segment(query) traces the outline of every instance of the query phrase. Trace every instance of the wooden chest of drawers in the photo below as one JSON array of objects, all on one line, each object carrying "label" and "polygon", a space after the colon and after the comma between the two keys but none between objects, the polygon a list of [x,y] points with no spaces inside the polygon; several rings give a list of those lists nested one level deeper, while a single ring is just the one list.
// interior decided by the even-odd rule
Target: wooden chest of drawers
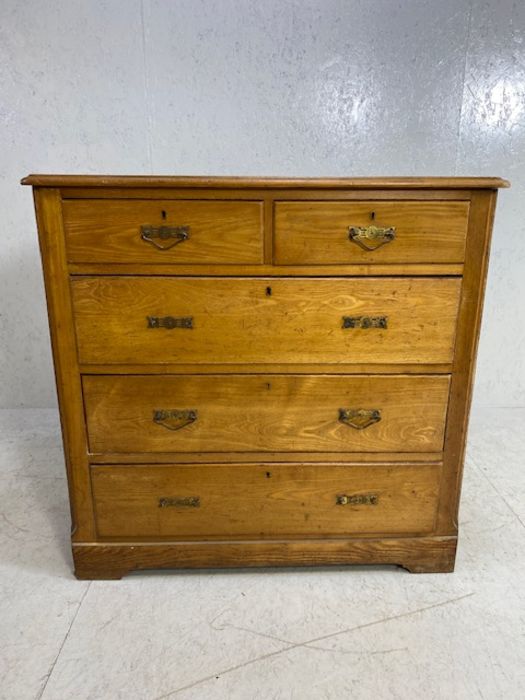
[{"label": "wooden chest of drawers", "polygon": [[496,191],[508,183],[496,178],[414,178],[306,180],[239,178],[122,177],[31,175],[22,181],[33,186],[45,280],[71,502],[73,555],[78,578],[119,578],[129,570],[146,568],[395,563],[415,572],[453,571],[457,538],[457,516],[466,431]]}]

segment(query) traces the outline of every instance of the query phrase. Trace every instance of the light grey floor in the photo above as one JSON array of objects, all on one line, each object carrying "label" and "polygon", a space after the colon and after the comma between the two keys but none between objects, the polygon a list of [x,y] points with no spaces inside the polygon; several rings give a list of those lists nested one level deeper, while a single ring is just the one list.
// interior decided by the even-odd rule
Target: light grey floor
[{"label": "light grey floor", "polygon": [[525,693],[525,408],[474,412],[472,419],[461,511],[461,535],[456,573],[449,575],[413,575],[394,567],[359,567],[344,569],[132,574],[119,582],[78,582],[72,576],[68,540],[69,517],[56,413],[52,411],[0,411],[0,697],[8,700],[157,699],[340,699],[524,699]]}]

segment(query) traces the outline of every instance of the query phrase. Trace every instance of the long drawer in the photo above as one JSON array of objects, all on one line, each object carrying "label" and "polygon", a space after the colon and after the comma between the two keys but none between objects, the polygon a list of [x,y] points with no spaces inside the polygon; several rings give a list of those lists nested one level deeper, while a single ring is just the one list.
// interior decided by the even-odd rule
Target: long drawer
[{"label": "long drawer", "polygon": [[90,450],[95,453],[179,452],[437,452],[442,450],[449,383],[449,376],[303,376],[291,375],[87,376],[82,377]]},{"label": "long drawer", "polygon": [[100,537],[194,539],[298,537],[323,537],[384,534],[425,534],[433,530],[437,505],[441,467],[435,464],[403,466],[375,465],[371,466],[283,464],[263,465],[237,465],[130,466],[92,466],[91,474],[97,532]]},{"label": "long drawer", "polygon": [[457,278],[239,278],[131,277],[74,277],[71,285],[80,363],[145,363],[152,364],[175,363],[251,363],[335,363],[349,365],[353,363],[450,363],[452,359],[461,280]]},{"label": "long drawer", "polygon": [[274,262],[279,265],[306,264],[385,263],[459,263],[464,260],[469,208],[469,203],[464,201],[344,201],[276,202],[274,214]]},{"label": "long drawer", "polygon": [[107,263],[170,263],[203,264],[207,263],[238,264],[257,264],[263,261],[263,204],[256,201],[183,200],[102,200],[64,200],[63,209],[67,256],[70,262]]}]

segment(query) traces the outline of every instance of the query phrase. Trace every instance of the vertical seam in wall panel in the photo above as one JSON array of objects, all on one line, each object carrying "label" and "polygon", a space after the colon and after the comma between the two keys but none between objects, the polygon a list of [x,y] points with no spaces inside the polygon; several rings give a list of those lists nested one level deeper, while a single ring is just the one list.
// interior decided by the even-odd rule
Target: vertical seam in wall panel
[{"label": "vertical seam in wall panel", "polygon": [[464,107],[466,88],[466,75],[468,58],[470,47],[471,30],[473,9],[473,0],[470,0],[469,14],[468,19],[465,46],[465,53],[463,70],[461,100],[456,139],[456,147],[454,167],[454,175],[457,175],[462,127],[462,123],[464,111]]},{"label": "vertical seam in wall panel", "polygon": [[152,142],[153,130],[153,117],[150,103],[149,76],[147,56],[146,39],[144,12],[144,0],[140,0],[141,31],[142,35],[143,68],[144,88],[144,99],[146,114],[146,139],[147,145],[149,166],[150,174],[153,174]]}]

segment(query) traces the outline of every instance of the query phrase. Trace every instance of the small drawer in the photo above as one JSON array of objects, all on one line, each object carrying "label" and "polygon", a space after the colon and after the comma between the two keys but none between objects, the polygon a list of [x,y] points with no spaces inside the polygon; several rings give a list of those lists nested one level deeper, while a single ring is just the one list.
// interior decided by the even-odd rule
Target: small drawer
[{"label": "small drawer", "polygon": [[100,276],[74,278],[71,283],[80,363],[91,364],[208,364],[331,363],[340,365],[386,363],[451,363],[461,283],[459,278],[220,278]]},{"label": "small drawer", "polygon": [[274,212],[274,262],[279,265],[309,265],[357,263],[462,263],[464,259],[469,209],[469,203],[464,201],[326,201],[276,202]]},{"label": "small drawer", "polygon": [[66,200],[62,203],[68,262],[78,263],[109,263],[260,264],[263,259],[263,207],[260,201],[174,200]]},{"label": "small drawer", "polygon": [[112,538],[229,539],[292,537],[343,537],[356,535],[401,534],[426,534],[433,530],[438,498],[441,469],[439,464],[405,465],[366,465],[362,466],[311,464],[208,465],[155,466],[151,465],[91,466],[91,475],[97,532],[101,538]]},{"label": "small drawer", "polygon": [[449,376],[393,376],[259,375],[121,376],[87,375],[82,378],[90,449],[92,453],[189,452],[438,452],[442,450],[449,383]]}]

